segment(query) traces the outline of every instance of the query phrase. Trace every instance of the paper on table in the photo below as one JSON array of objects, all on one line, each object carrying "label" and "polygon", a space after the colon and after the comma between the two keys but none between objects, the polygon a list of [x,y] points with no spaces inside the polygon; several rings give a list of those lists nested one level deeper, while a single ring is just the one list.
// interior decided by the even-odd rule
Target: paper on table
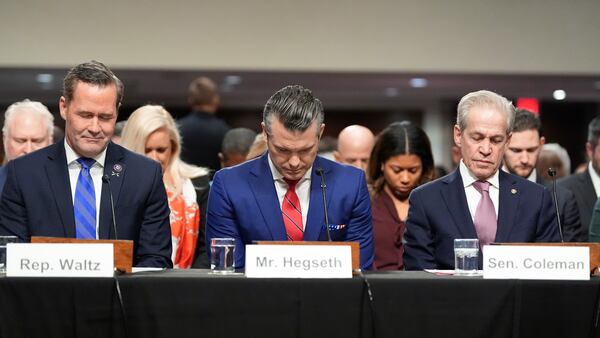
[{"label": "paper on table", "polygon": [[132,267],[132,273],[141,272],[148,272],[157,271],[161,271],[165,270],[165,268],[149,267]]},{"label": "paper on table", "polygon": [[[446,276],[455,275],[455,270],[451,270],[431,269],[425,269],[426,272],[441,276]],[[461,274],[460,276],[483,276],[483,270],[478,270],[477,273],[465,275]]]}]

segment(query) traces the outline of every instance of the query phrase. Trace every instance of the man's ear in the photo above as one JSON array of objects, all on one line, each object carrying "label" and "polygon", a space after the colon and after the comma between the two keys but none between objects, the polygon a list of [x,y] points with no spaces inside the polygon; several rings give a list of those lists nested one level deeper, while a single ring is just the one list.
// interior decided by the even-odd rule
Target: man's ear
[{"label": "man's ear", "polygon": [[60,114],[63,120],[66,120],[67,107],[66,98],[63,96],[61,96],[59,102],[59,106]]},{"label": "man's ear", "polygon": [[591,160],[593,157],[594,148],[590,142],[586,142],[586,153],[588,160]]},{"label": "man's ear", "polygon": [[455,124],[453,131],[453,136],[455,145],[460,148],[461,146],[461,138],[462,132],[457,124],[456,126]]}]

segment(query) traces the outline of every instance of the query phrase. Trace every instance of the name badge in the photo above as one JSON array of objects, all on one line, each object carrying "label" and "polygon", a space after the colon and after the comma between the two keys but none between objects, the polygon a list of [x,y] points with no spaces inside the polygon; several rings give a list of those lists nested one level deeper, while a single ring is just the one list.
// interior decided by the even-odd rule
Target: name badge
[{"label": "name badge", "polygon": [[483,249],[483,278],[488,279],[523,279],[558,280],[590,280],[589,257],[589,247],[548,246],[521,246],[499,245],[485,245]]},{"label": "name badge", "polygon": [[254,278],[352,278],[352,271],[351,250],[350,245],[246,245],[246,251],[245,272],[247,277]]},{"label": "name badge", "polygon": [[108,243],[78,244],[65,244],[59,243],[45,244],[17,243],[15,244],[7,244],[7,262],[6,269],[8,277],[112,277],[114,273],[113,245]]}]

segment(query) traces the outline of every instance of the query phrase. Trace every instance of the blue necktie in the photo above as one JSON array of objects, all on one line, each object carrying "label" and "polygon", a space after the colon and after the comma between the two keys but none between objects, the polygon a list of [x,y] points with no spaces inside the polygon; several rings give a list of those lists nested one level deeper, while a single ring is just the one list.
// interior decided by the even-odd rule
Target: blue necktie
[{"label": "blue necktie", "polygon": [[93,159],[81,157],[76,161],[81,164],[81,169],[76,186],[74,202],[74,212],[76,227],[76,237],[79,239],[96,239],[96,201],[94,185],[90,173],[90,169],[96,161]]}]

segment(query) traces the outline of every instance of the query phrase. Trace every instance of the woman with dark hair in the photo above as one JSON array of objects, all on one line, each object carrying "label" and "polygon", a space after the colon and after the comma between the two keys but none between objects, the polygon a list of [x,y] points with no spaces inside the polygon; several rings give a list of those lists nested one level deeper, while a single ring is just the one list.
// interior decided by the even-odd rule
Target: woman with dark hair
[{"label": "woman with dark hair", "polygon": [[402,242],[409,205],[408,200],[411,191],[418,186],[433,179],[434,175],[434,163],[429,139],[423,130],[407,121],[391,123],[377,137],[370,159],[368,169],[368,179],[371,192],[374,241],[375,245],[375,255],[374,268],[378,270],[403,270],[403,246]]}]

